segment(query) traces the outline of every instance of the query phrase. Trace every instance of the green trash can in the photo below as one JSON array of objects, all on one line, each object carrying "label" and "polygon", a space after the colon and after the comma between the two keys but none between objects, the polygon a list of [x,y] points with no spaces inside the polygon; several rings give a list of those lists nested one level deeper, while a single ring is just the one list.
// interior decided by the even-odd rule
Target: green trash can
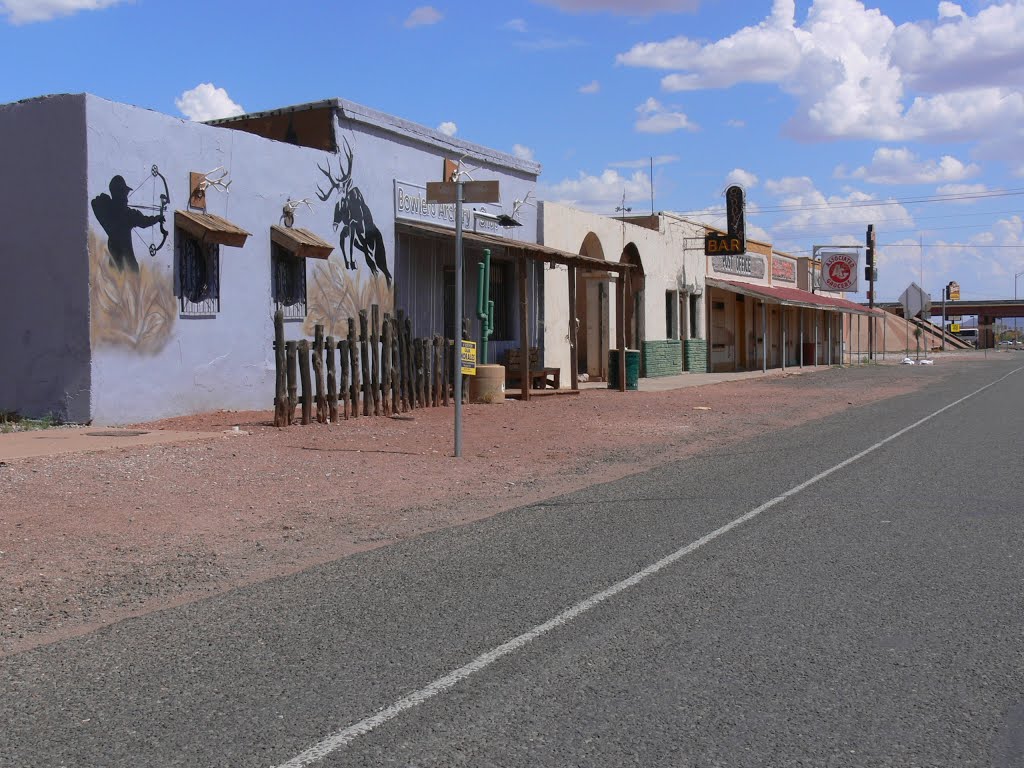
[{"label": "green trash can", "polygon": [[[638,391],[638,385],[640,365],[640,350],[627,349],[625,364],[626,390]],[[620,349],[609,349],[609,366],[608,389],[619,389],[619,359]]]}]

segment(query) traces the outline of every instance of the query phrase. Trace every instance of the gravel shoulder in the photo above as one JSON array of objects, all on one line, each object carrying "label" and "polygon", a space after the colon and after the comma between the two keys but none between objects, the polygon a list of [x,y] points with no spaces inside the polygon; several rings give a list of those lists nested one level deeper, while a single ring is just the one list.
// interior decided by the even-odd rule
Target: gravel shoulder
[{"label": "gravel shoulder", "polygon": [[909,393],[951,374],[971,360],[950,358],[931,368],[888,365],[816,370],[665,392],[618,392],[591,390],[572,396],[465,406],[464,458],[452,459],[452,408],[416,410],[411,419],[361,418],[337,424],[273,428],[271,412],[218,412],[139,426],[200,432],[240,431],[208,440],[14,460],[0,466],[0,657],[85,632],[126,618],[169,607],[438,529],[462,524],[679,459],[882,399]]}]

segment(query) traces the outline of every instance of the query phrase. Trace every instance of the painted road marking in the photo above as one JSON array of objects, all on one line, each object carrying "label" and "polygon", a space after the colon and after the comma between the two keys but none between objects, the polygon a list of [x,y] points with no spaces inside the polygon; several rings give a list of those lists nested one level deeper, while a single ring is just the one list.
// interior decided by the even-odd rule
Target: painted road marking
[{"label": "painted road marking", "polygon": [[277,768],[304,768],[322,759],[408,710],[434,697],[505,656],[518,650],[533,640],[567,623],[612,597],[624,591],[789,498],[859,460],[939,415],[988,389],[1024,369],[1021,367],[953,402],[811,478],[667,556],[629,577],[563,611],[551,619],[508,641],[482,654],[465,665],[435,680],[426,686],[400,699],[377,713],[332,734],[287,762]]}]

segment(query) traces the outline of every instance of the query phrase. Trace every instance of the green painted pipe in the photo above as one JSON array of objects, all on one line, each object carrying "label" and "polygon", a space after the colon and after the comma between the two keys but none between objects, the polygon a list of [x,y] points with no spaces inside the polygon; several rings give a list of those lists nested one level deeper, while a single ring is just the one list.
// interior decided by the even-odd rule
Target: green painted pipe
[{"label": "green painted pipe", "polygon": [[490,300],[489,293],[491,251],[485,248],[483,252],[484,258],[478,265],[478,292],[477,315],[481,322],[479,361],[480,365],[486,363],[488,359],[488,339],[493,335],[494,325],[494,302]]}]

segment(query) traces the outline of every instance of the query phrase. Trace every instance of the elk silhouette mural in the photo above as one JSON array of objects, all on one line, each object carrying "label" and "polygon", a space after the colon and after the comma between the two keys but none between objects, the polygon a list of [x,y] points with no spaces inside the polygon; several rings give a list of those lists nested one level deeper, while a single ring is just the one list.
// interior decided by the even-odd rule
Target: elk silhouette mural
[{"label": "elk silhouette mural", "polygon": [[392,277],[388,269],[383,236],[374,223],[372,215],[359,188],[352,184],[353,153],[346,138],[343,145],[348,168],[342,171],[340,162],[337,177],[332,173],[329,159],[327,169],[318,165],[318,169],[327,177],[330,185],[326,191],[318,185],[318,198],[326,203],[335,192],[338,193],[334,214],[333,226],[335,231],[340,231],[339,244],[346,267],[351,270],[357,269],[354,254],[357,249],[363,254],[367,265],[375,277],[382,272],[390,289]]}]

